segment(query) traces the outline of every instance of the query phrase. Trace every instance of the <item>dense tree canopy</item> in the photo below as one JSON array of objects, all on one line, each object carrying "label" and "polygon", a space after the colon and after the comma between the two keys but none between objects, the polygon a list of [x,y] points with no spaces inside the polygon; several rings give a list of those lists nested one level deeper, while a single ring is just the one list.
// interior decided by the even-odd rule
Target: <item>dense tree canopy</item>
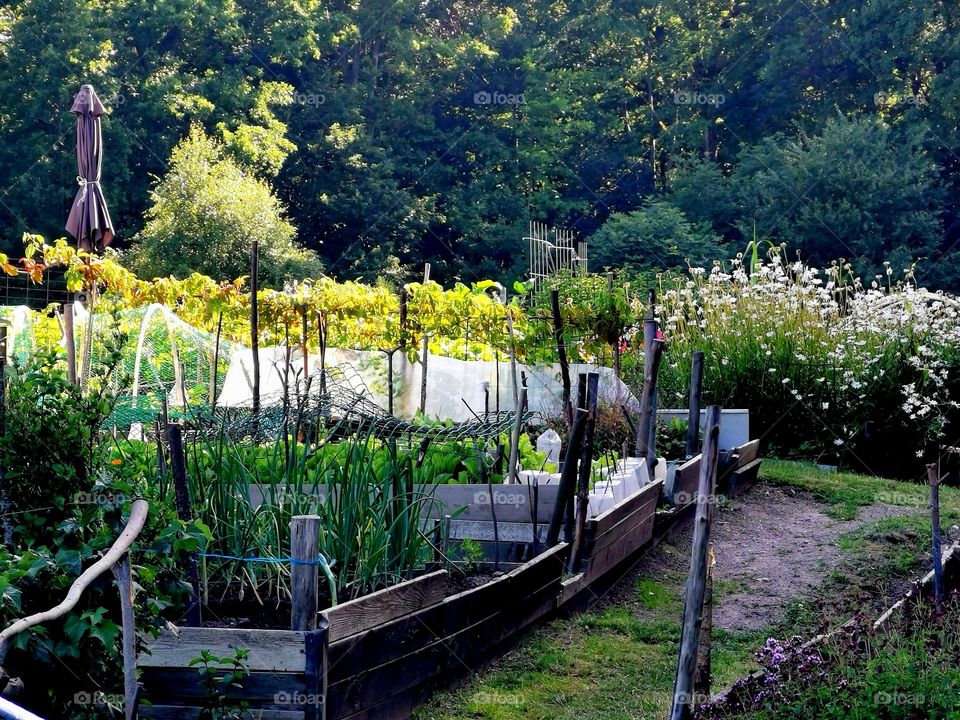
[{"label": "dense tree canopy", "polygon": [[615,214],[645,213],[651,201],[669,202],[693,226],[706,222],[727,244],[744,245],[746,233],[785,241],[807,257],[854,256],[865,274],[886,257],[929,258],[920,265],[921,280],[960,288],[960,263],[952,262],[960,235],[956,201],[960,196],[960,14],[953,0],[823,0],[813,5],[785,0],[762,0],[749,4],[708,0],[493,1],[427,0],[160,0],[147,4],[125,0],[10,0],[0,12],[0,224],[9,249],[24,230],[59,236],[75,189],[71,97],[83,82],[92,82],[106,103],[104,185],[123,246],[148,224],[153,178],[166,176],[172,149],[196,123],[221,141],[237,166],[273,187],[305,245],[319,253],[329,273],[343,277],[408,276],[427,260],[440,280],[519,277],[525,264],[523,234],[530,219],[569,227],[588,239]]}]

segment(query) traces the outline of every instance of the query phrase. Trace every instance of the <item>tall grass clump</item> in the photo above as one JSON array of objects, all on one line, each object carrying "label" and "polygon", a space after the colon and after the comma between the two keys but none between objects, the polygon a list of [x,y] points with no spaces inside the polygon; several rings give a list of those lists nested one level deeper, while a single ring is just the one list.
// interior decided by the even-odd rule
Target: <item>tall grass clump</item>
[{"label": "tall grass clump", "polygon": [[657,309],[669,347],[660,380],[661,404],[685,404],[692,352],[705,351],[704,402],[751,409],[752,434],[763,439],[768,450],[786,455],[800,455],[886,474],[912,475],[922,469],[915,451],[932,442],[952,439],[958,360],[960,356],[960,304],[955,297],[918,288],[912,268],[907,268],[897,282],[892,267],[867,285],[851,275],[851,266],[841,261],[824,270],[790,259],[785,246],[771,246],[765,256],[748,252],[726,262],[716,262],[711,269],[691,268],[688,277],[661,288]]},{"label": "tall grass clump", "polygon": [[[290,557],[290,518],[303,513],[321,516],[319,552],[328,561],[331,600],[344,601],[408,579],[432,556],[432,546],[424,531],[420,515],[432,498],[430,491],[417,490],[414,485],[444,479],[436,470],[437,456],[420,464],[415,452],[375,438],[364,428],[332,441],[338,429],[306,443],[297,439],[296,434],[267,441],[235,440],[223,426],[210,433],[196,433],[187,445],[187,468],[196,516],[211,529],[201,570],[206,601],[252,597],[263,603],[265,596],[281,600],[288,596],[289,564],[267,560]],[[255,507],[256,494],[263,500]]]}]

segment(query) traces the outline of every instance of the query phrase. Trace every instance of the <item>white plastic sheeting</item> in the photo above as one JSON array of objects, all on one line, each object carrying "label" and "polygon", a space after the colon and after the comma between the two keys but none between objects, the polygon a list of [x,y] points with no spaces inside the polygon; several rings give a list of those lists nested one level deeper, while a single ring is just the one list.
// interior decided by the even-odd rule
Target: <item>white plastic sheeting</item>
[{"label": "white plastic sheeting", "polygon": [[[432,355],[429,359],[425,414],[429,417],[461,421],[475,420],[471,411],[482,418],[485,408],[485,387],[489,387],[489,411],[514,409],[514,397],[511,365],[509,361],[467,361]],[[325,360],[327,369],[346,363],[357,371],[372,399],[383,408],[388,408],[387,358],[384,353],[327,348]],[[288,368],[286,349],[282,347],[260,348],[261,398],[282,397],[285,374],[290,388],[303,383],[303,360],[299,350],[291,351]],[[562,393],[559,365],[533,366],[517,364],[517,380],[525,373],[528,390],[528,406],[531,411],[554,416],[561,415]],[[252,351],[247,348],[236,348],[216,404],[222,407],[249,407],[252,403]],[[394,414],[399,417],[413,417],[419,409],[421,384],[421,365],[417,362],[412,363],[399,352],[393,355],[394,383]],[[577,373],[596,372],[600,374],[599,395],[602,402],[636,407],[637,402],[626,385],[617,379],[612,369],[584,364],[573,364],[569,367],[575,396]],[[311,354],[308,361],[312,374],[320,369],[320,356]]]}]

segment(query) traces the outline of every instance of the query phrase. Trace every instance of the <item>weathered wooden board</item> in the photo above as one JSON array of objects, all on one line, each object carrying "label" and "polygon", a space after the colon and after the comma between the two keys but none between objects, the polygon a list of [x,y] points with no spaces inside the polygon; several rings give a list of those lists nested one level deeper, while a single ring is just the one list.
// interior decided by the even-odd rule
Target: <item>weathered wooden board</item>
[{"label": "weathered wooden board", "polygon": [[305,633],[298,631],[254,629],[208,628],[185,628],[178,628],[176,633],[168,631],[163,632],[155,639],[146,640],[146,651],[138,657],[138,666],[142,668],[168,668],[185,667],[204,650],[208,650],[218,657],[232,656],[237,648],[249,649],[249,654],[245,661],[251,672],[303,672],[305,667]]},{"label": "weathered wooden board", "polygon": [[762,460],[758,458],[753,460],[747,464],[734,470],[731,474],[729,485],[729,493],[731,497],[735,497],[741,494],[751,487],[756,483],[758,477],[758,473]]},{"label": "weathered wooden board", "polygon": [[645,485],[636,493],[626,498],[616,505],[590,521],[595,528],[594,540],[605,534],[618,525],[625,519],[636,513],[639,509],[647,509],[652,516],[657,501],[662,491],[662,481],[659,480]]},{"label": "weathered wooden board", "polygon": [[[244,661],[250,672],[233,692],[235,697],[247,703],[252,713],[276,720],[315,720],[322,715],[325,689],[326,651],[326,620],[322,620],[317,631],[302,632],[275,630],[217,628],[179,628],[177,633],[167,632],[146,645],[153,653],[143,653],[138,659],[142,691],[137,713],[142,718],[197,717],[209,698],[208,684],[197,666],[191,666],[191,661],[207,650],[219,658],[231,658],[239,648],[250,651]],[[227,669],[220,663],[214,663],[216,674],[222,678]]]},{"label": "weathered wooden board", "polygon": [[[413,492],[426,497],[420,517],[438,519],[448,514],[454,516],[459,520],[492,521],[494,511],[498,522],[531,522],[535,512],[540,522],[549,522],[557,497],[558,489],[556,485],[547,485],[538,488],[536,508],[533,507],[533,488],[523,484],[493,484],[493,504],[488,487],[484,485],[430,485],[416,484]],[[278,502],[294,491],[283,485],[254,484],[248,485],[248,498],[254,509],[265,502]],[[304,494],[322,501],[326,498],[327,486],[317,485],[305,489]]]},{"label": "weathered wooden board", "polygon": [[[198,707],[191,707],[171,705],[151,705],[141,704],[138,709],[138,717],[142,720],[200,720],[203,710]],[[301,710],[259,710],[252,716],[259,720],[303,720],[304,714]]]},{"label": "weathered wooden board", "polygon": [[446,634],[438,634],[424,644],[410,643],[399,651],[412,650],[388,662],[332,684],[328,693],[328,716],[333,719],[352,718],[404,717],[395,714],[399,696],[451,673],[463,673],[473,670],[470,662],[556,608],[560,586],[562,561],[555,573],[542,585],[514,598],[513,602],[473,622],[453,628]]},{"label": "weathered wooden board", "polygon": [[561,589],[561,604],[565,603],[587,587],[597,578],[624,560],[652,539],[657,504],[661,495],[662,481],[657,481],[644,486],[639,492],[623,501],[598,517],[588,521],[583,567],[583,572],[564,582]]},{"label": "weathered wooden board", "polygon": [[741,446],[732,449],[720,457],[716,486],[718,494],[722,493],[732,497],[734,493],[733,486],[733,476],[736,471],[749,465],[758,458],[759,450],[759,440],[753,440]]},{"label": "weathered wooden board", "polygon": [[[209,696],[206,680],[199,671],[198,666],[174,668],[146,668],[142,670],[141,680],[145,688],[149,688],[148,699],[159,698],[170,704],[181,704],[191,706],[203,703]],[[286,698],[293,698],[307,693],[308,689],[302,675],[279,673],[251,673],[242,679],[242,691],[238,689],[234,697],[245,699],[259,708],[286,710],[296,709],[285,703]]]},{"label": "weathered wooden board", "polygon": [[504,609],[512,607],[522,598],[554,581],[559,582],[569,547],[563,542],[521,566],[483,585],[445,598],[441,603],[330,645],[330,684],[335,684],[383,664],[391,662],[435,641],[478,623]]},{"label": "weathered wooden board", "polygon": [[697,455],[676,468],[672,474],[668,474],[668,480],[664,487],[663,497],[665,505],[669,507],[677,507],[685,505],[695,499],[697,490],[701,455]]},{"label": "weathered wooden board", "polygon": [[416,612],[444,600],[448,582],[448,573],[443,569],[424,576],[387,588],[348,602],[339,604],[328,609],[323,613],[329,621],[329,641],[335,642],[411,613]]}]

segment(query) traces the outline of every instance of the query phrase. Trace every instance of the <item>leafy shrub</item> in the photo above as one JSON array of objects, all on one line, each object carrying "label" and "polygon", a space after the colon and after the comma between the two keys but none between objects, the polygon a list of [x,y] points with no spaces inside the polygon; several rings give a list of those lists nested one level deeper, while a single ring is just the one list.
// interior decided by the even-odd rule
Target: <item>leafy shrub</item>
[{"label": "leafy shrub", "polygon": [[[204,528],[182,524],[171,507],[156,496],[156,484],[134,469],[99,430],[113,405],[105,386],[114,363],[105,363],[103,373],[94,372],[86,391],[68,382],[61,358],[51,354],[38,354],[29,363],[11,368],[5,430],[0,436],[0,460],[7,472],[7,492],[16,524],[8,547],[0,547],[0,621],[5,625],[20,617],[57,606],[77,576],[113,543],[124,525],[133,498],[144,497],[151,503],[147,524],[134,546],[132,569],[138,589],[135,612],[139,631],[154,629],[186,589],[174,564],[182,552],[198,549]],[[25,686],[21,702],[44,717],[100,717],[109,715],[122,695],[118,594],[108,573],[92,584],[67,616],[14,637],[3,665],[10,676],[21,678]]]}]

